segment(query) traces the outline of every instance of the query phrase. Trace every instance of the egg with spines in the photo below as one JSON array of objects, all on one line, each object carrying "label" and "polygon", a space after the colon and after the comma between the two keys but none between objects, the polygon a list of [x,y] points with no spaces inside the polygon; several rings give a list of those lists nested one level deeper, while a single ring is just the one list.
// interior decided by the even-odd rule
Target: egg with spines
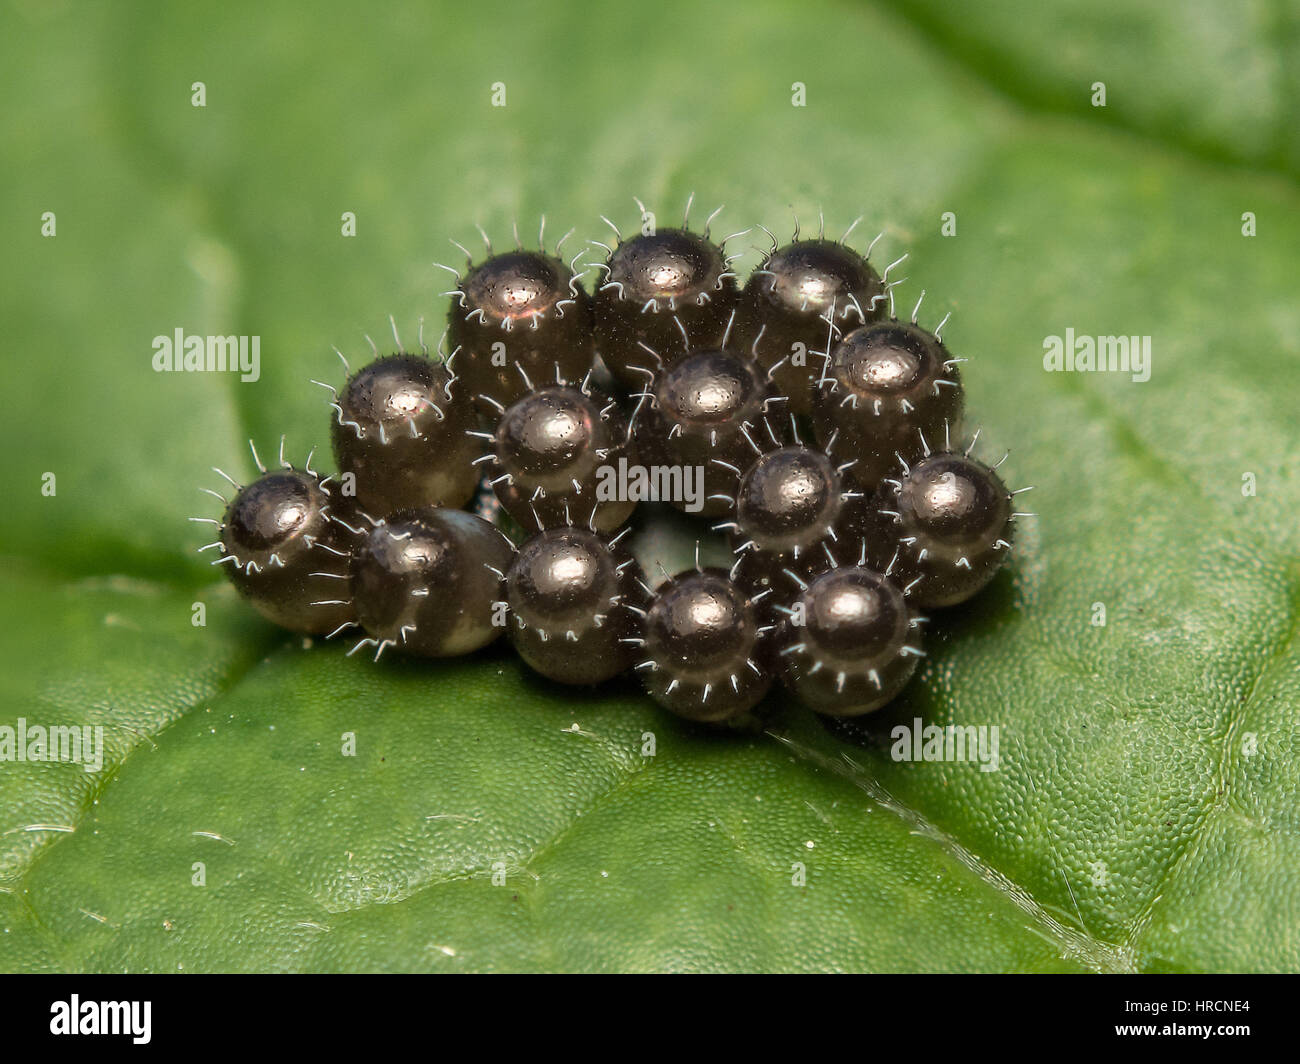
[{"label": "egg with spines", "polygon": [[357,506],[374,516],[384,516],[397,510],[429,506],[462,507],[473,497],[480,477],[473,461],[483,453],[483,443],[466,433],[477,424],[473,405],[464,389],[440,361],[400,352],[376,359],[349,376],[341,392],[335,392],[332,402],[331,442],[340,477],[351,477]]},{"label": "egg with spines", "polygon": [[311,634],[331,634],[353,621],[353,608],[349,588],[348,558],[355,531],[337,513],[341,500],[328,485],[331,479],[312,470],[310,456],[302,470],[282,460],[281,468],[265,471],[245,486],[222,473],[235,489],[221,520],[194,518],[218,526],[218,539],[200,549],[220,551],[213,564],[222,568],[238,592],[269,620],[285,629]]},{"label": "egg with spines", "polygon": [[641,231],[625,238],[611,222],[618,242],[613,246],[600,244],[609,257],[597,266],[604,274],[596,286],[593,304],[596,347],[602,359],[624,388],[641,389],[656,371],[680,358],[692,344],[699,348],[719,345],[740,297],[732,265],[739,256],[726,253],[727,238],[718,244],[712,241],[708,222],[700,234],[685,228],[658,227],[643,206]]},{"label": "egg with spines", "polygon": [[376,661],[389,646],[409,655],[440,658],[466,654],[490,644],[504,632],[508,614],[502,596],[505,573],[514,558],[513,544],[499,529],[476,516],[460,510],[430,507],[396,512],[385,519],[373,520],[364,540],[355,547],[351,563],[351,582],[357,621],[367,634],[348,653],[374,646]]},{"label": "egg with spines", "polygon": [[578,383],[592,370],[594,355],[591,302],[573,262],[568,264],[552,253],[519,249],[493,254],[489,244],[487,258],[477,263],[469,261],[454,290],[448,317],[449,342],[454,349],[450,360],[460,383],[485,418],[493,421],[505,407],[530,392],[530,382],[557,378],[568,384]]}]

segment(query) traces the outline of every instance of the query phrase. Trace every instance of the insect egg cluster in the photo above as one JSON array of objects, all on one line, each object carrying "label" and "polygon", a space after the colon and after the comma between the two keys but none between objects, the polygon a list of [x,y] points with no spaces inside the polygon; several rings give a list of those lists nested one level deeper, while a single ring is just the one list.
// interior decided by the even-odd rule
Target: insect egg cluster
[{"label": "insect egg cluster", "polygon": [[[684,719],[729,728],[752,722],[775,684],[827,719],[853,718],[882,708],[905,688],[924,655],[921,612],[965,603],[992,580],[1012,551],[1019,512],[997,469],[973,456],[978,432],[966,442],[961,364],[934,330],[894,313],[897,259],[880,269],[845,237],[774,237],[744,281],[737,274],[739,232],[714,241],[711,225],[662,227],[638,201],[642,223],[626,233],[606,218],[613,241],[591,240],[573,254],[546,248],[544,222],[536,248],[496,252],[484,233],[484,252],[456,269],[439,351],[405,349],[394,323],[394,346],[354,371],[345,356],[343,380],[313,382],[325,390],[335,471],[328,476],[280,456],[270,467],[251,449],[258,474],[245,485],[218,469],[233,495],[203,488],[224,503],[213,541],[204,545],[241,594],[269,620],[292,631],[330,636],[355,629],[353,649],[435,658],[471,653],[504,636],[529,667],[552,682],[588,686],[633,673],[653,700]],[[631,548],[640,519],[654,505],[676,507],[729,547],[733,561],[722,567],[696,563],[680,572],[642,568]]]}]

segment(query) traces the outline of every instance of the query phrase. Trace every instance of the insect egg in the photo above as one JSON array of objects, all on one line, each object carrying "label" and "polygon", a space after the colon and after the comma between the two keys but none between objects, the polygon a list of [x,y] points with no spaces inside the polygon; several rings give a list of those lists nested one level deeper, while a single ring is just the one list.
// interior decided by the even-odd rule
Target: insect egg
[{"label": "insect egg", "polygon": [[773,587],[776,575],[787,569],[809,575],[828,561],[839,561],[842,545],[856,544],[866,527],[868,509],[865,495],[844,485],[841,470],[826,453],[797,444],[772,450],[757,457],[740,478],[731,520],[714,527],[728,529],[738,560],[731,573],[756,599]]},{"label": "insect egg", "polygon": [[807,583],[793,573],[786,574],[802,588],[790,609],[784,609],[779,638],[783,682],[798,698],[816,712],[831,716],[858,716],[880,708],[896,696],[910,678],[922,653],[919,644],[919,618],[913,617],[901,590],[881,573],[861,565],[830,568]]},{"label": "insect egg", "polygon": [[942,607],[964,602],[988,584],[1009,555],[1014,538],[1014,518],[1027,515],[1013,513],[1013,493],[1009,492],[994,469],[962,453],[932,452],[924,445],[924,457],[910,464],[903,460],[899,477],[886,477],[877,489],[876,507],[887,528],[892,531],[898,542],[897,577],[908,588],[910,600],[923,607]]},{"label": "insect egg", "polygon": [[635,462],[635,451],[628,437],[628,424],[617,403],[588,388],[557,385],[534,390],[505,409],[492,433],[478,434],[489,441],[493,470],[492,485],[505,510],[524,528],[534,531],[554,525],[571,523],[571,517],[589,515],[593,529],[608,533],[627,521],[637,502],[617,497],[620,493],[607,487],[616,484],[620,459]]},{"label": "insect egg", "polygon": [[774,398],[768,381],[752,360],[721,350],[706,350],[687,355],[662,371],[639,397],[643,400],[634,416],[633,438],[642,461],[652,468],[679,472],[683,481],[694,472],[698,482],[697,498],[688,500],[685,492],[670,492],[667,500],[678,509],[712,518],[730,511],[734,474],[731,469],[749,464],[758,449],[754,439],[770,436],[775,447],[787,437],[775,435],[774,426],[785,427],[784,419],[767,420],[766,414]]},{"label": "insect egg", "polygon": [[310,469],[310,455],[303,471],[284,461],[281,441],[281,468],[267,472],[252,448],[262,475],[244,487],[233,483],[236,491],[218,525],[220,532],[218,540],[199,549],[219,549],[221,556],[212,564],[224,566],[231,583],[264,617],[289,630],[314,634],[331,633],[353,620],[348,581],[348,549],[352,538],[348,525],[331,513],[334,501],[326,479]]},{"label": "insect egg", "polygon": [[845,475],[860,487],[873,488],[896,463],[896,452],[911,457],[921,432],[935,438],[945,427],[956,428],[961,418],[963,395],[956,360],[950,357],[937,337],[915,324],[894,319],[855,328],[832,348],[813,399],[813,422],[816,439],[823,445],[837,433],[841,448],[858,459]]},{"label": "insect egg", "polygon": [[773,682],[767,660],[767,643],[771,629],[761,624],[744,591],[730,580],[726,570],[711,567],[679,574],[658,589],[644,620],[644,658],[636,667],[640,680],[651,697],[675,714],[696,721],[721,724],[747,713],[764,697]]},{"label": "insect egg", "polygon": [[473,461],[484,452],[481,442],[466,433],[476,422],[472,401],[443,365],[428,358],[400,353],[376,359],[349,377],[341,393],[337,393],[331,405],[336,414],[330,428],[333,451],[341,474],[353,474],[357,505],[370,514],[381,517],[396,510],[429,505],[461,507],[473,496],[479,477]]},{"label": "insect egg", "polygon": [[622,384],[630,388],[644,385],[647,372],[653,373],[661,362],[668,365],[685,352],[684,334],[701,347],[718,346],[740,296],[731,266],[738,255],[729,256],[724,249],[728,238],[714,245],[707,222],[702,235],[683,228],[655,228],[648,223],[638,234],[624,239],[615,227],[618,243],[613,249],[601,244],[610,254],[603,266],[604,280],[597,287],[594,301],[595,345],[605,363]]},{"label": "insect egg", "polygon": [[368,645],[376,648],[375,659],[390,645],[410,654],[429,657],[447,657],[468,653],[492,642],[504,631],[505,613],[501,592],[505,573],[514,557],[513,545],[496,527],[469,513],[452,509],[428,507],[396,512],[386,519],[372,520],[372,526],[352,555],[351,572],[357,619],[367,634],[349,653]]},{"label": "insect egg", "polygon": [[580,381],[591,369],[594,357],[590,299],[574,269],[577,257],[568,265],[554,254],[520,249],[494,254],[485,236],[488,258],[476,265],[471,262],[463,277],[459,276],[449,313],[449,337],[456,349],[452,359],[455,371],[483,416],[493,420],[504,407],[527,393],[526,379],[547,379],[555,369],[566,384]]},{"label": "insect egg", "polygon": [[506,595],[512,618],[510,629],[512,644],[526,663],[537,672],[556,681],[571,684],[597,684],[629,668],[634,661],[631,643],[640,627],[638,612],[627,607],[644,603],[635,560],[616,544],[625,531],[611,541],[588,529],[565,526],[544,530],[522,544],[506,576]]}]

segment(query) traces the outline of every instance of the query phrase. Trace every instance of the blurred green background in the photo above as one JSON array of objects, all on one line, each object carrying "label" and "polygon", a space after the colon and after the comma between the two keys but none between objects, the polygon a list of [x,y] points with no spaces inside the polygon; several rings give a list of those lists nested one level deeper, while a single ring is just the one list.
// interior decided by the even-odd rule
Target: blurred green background
[{"label": "blurred green background", "polygon": [[[0,970],[1278,970],[1300,965],[1299,475],[1294,457],[1300,370],[1296,253],[1300,245],[1300,31],[1295,3],[658,3],[652,9],[580,4],[81,4],[26,1],[0,8],[0,289],[8,379],[3,445],[0,721],[103,724],[110,756],[103,770],[0,762]],[[213,464],[247,476],[249,436],[267,452],[286,433],[290,458],[328,442],[322,393],[307,378],[337,378],[331,344],[360,357],[395,317],[406,338],[444,318],[448,237],[470,243],[476,221],[504,243],[512,225],[599,239],[601,214],[631,224],[634,194],[671,219],[694,191],[698,218],[725,202],[716,232],[825,220],[836,235],[860,212],[881,264],[910,250],[903,306],[928,290],[921,317],[964,356],[972,423],[1041,515],[988,595],[934,624],[924,669],[865,749],[836,742],[791,705],[768,736],[717,740],[677,726],[626,683],[592,695],[540,684],[503,650],[447,664],[368,662],[270,630],[234,599],[195,550]],[[888,728],[914,719],[1002,728],[1002,769],[890,761]],[[260,381],[151,371],[152,337],[175,330],[261,336]],[[1152,336],[1152,380],[1042,371],[1043,338],[1065,331]],[[343,733],[357,734],[357,757],[340,756]]]}]

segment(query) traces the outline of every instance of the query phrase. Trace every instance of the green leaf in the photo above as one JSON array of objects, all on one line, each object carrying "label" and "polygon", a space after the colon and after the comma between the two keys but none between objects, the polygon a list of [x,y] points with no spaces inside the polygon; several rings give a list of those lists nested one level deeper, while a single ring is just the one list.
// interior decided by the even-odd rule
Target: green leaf
[{"label": "green leaf", "polygon": [[[138,5],[12,6],[3,17],[0,134],[15,161],[0,177],[8,229],[0,286],[11,372],[3,444],[2,723],[103,726],[103,766],[0,761],[0,970],[1268,970],[1300,967],[1300,732],[1299,473],[1291,455],[1300,372],[1295,7],[1094,3],[789,7],[771,0],[733,9],[667,2],[652,13],[572,4],[459,7],[315,5],[313,15],[243,4],[206,14]],[[695,190],[698,219],[726,200],[716,231],[815,224],[819,207],[836,235],[861,211],[882,263],[910,250],[899,308],[931,325],[954,310],[944,338],[962,356],[981,447],[1034,502],[1011,568],[971,606],[934,618],[918,679],[853,745],[831,736],[778,692],[770,731],[746,737],[703,736],[659,712],[628,680],[588,694],[539,682],[502,648],[449,664],[346,658],[344,647],[283,636],[256,619],[197,553],[213,465],[247,476],[246,437],[296,459],[326,441],[327,410],[308,378],[338,380],[331,344],[360,359],[394,316],[406,342],[440,332],[448,235],[467,242],[477,220],[504,243],[512,225],[600,239],[599,213],[630,225],[633,193],[669,218]],[[261,336],[260,381],[151,371],[152,337],[176,330]],[[1044,337],[1077,334],[1151,336],[1152,378],[1043,371]],[[913,721],[1000,728],[1000,765],[894,761],[891,728]],[[643,548],[680,562],[681,530]],[[56,212],[57,237],[40,236],[42,211]],[[489,106],[493,82],[506,83],[507,107]],[[192,82],[206,83],[207,107],[191,107]],[[342,212],[356,212],[357,236],[340,235]]]}]

